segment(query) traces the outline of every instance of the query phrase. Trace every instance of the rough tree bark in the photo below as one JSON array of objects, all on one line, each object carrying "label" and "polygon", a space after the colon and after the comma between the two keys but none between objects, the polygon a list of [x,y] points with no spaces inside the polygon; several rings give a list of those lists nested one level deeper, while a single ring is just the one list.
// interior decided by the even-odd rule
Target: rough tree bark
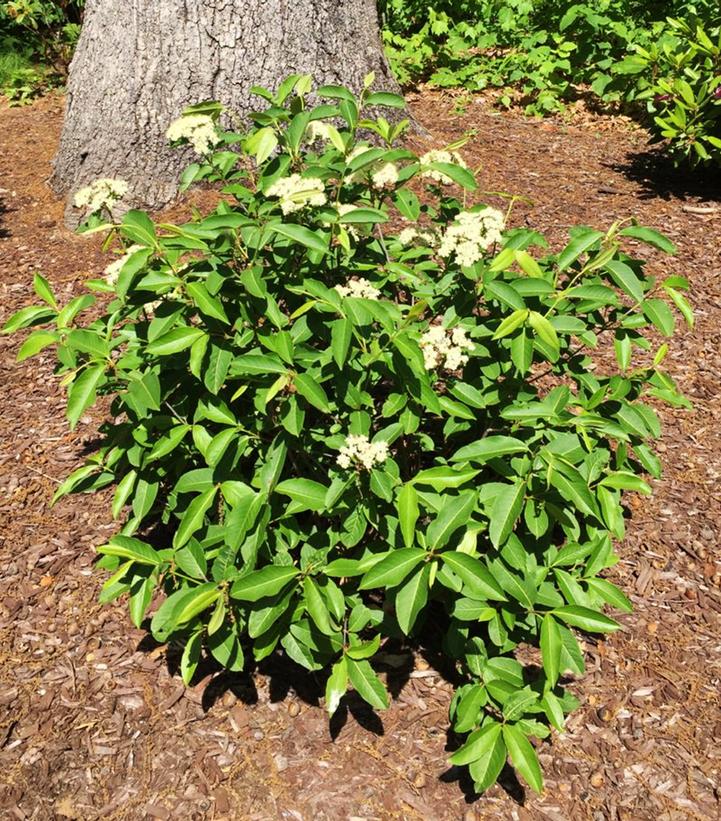
[{"label": "rough tree bark", "polygon": [[99,177],[117,177],[129,182],[132,205],[158,206],[169,202],[176,194],[179,174],[193,157],[168,145],[164,132],[187,104],[216,99],[242,116],[263,103],[249,93],[253,84],[274,88],[290,73],[311,73],[317,82],[343,84],[359,90],[364,75],[375,70],[378,88],[398,91],[381,47],[376,0],[141,0],[88,0],[80,39],[70,70],[65,120],[51,184],[58,193],[70,193]]}]

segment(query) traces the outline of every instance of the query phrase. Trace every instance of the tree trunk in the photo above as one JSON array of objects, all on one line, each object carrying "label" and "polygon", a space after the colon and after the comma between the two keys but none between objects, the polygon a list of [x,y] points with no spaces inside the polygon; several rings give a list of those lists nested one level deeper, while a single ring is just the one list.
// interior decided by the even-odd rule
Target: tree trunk
[{"label": "tree trunk", "polygon": [[364,76],[374,70],[378,89],[398,91],[381,47],[376,0],[171,0],[88,0],[82,32],[70,70],[65,120],[51,184],[58,193],[69,194],[100,177],[121,178],[129,183],[129,204],[156,207],[168,202],[176,196],[179,174],[193,158],[190,152],[170,148],[164,133],[187,105],[207,100],[217,100],[242,117],[265,103],[249,93],[254,84],[274,89],[290,73],[311,74],[318,83],[341,84],[359,90]]}]

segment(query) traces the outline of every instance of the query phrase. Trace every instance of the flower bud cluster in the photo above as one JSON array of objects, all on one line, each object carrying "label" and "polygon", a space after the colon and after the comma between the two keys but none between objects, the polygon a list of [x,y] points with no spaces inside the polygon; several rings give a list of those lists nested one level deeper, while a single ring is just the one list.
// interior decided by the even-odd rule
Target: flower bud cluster
[{"label": "flower bud cluster", "polygon": [[443,257],[447,258],[454,254],[458,263],[462,266],[470,266],[481,259],[485,250],[501,241],[504,224],[504,215],[499,211],[490,207],[478,212],[460,212],[446,230],[441,241],[438,253]]},{"label": "flower bud cluster", "polygon": [[345,443],[341,448],[336,461],[341,468],[346,469],[353,465],[364,470],[371,470],[375,465],[380,464],[388,458],[389,452],[389,445],[386,441],[370,442],[368,436],[351,434],[346,437]]},{"label": "flower bud cluster", "polygon": [[438,234],[432,229],[418,229],[409,227],[402,230],[398,235],[398,239],[401,244],[405,246],[416,245],[425,245],[431,247],[435,247],[438,243]]},{"label": "flower bud cluster", "polygon": [[473,343],[468,339],[466,330],[460,327],[456,327],[451,330],[445,328],[441,325],[433,325],[421,336],[420,345],[424,358],[425,367],[430,370],[442,367],[447,370],[452,371],[456,370],[468,362],[468,356],[463,352],[473,348]]},{"label": "flower bud cluster", "polygon": [[126,195],[129,185],[123,180],[107,178],[102,178],[77,191],[72,202],[76,208],[81,208],[91,213],[99,211],[104,208],[109,209]]},{"label": "flower bud cluster", "polygon": [[207,115],[199,114],[189,114],[180,117],[171,124],[166,133],[166,137],[172,142],[186,140],[193,148],[198,155],[205,156],[209,154],[216,145],[221,141],[213,118]]},{"label": "flower bud cluster", "polygon": [[301,210],[307,206],[321,206],[326,204],[327,200],[323,181],[316,177],[303,177],[295,173],[287,177],[280,178],[267,189],[266,195],[270,197],[277,197],[280,202],[281,209],[284,215],[290,214]]},{"label": "flower bud cluster", "polygon": [[345,285],[336,285],[335,290],[343,297],[353,297],[372,300],[378,300],[380,296],[380,290],[376,288],[365,278],[349,279]]}]

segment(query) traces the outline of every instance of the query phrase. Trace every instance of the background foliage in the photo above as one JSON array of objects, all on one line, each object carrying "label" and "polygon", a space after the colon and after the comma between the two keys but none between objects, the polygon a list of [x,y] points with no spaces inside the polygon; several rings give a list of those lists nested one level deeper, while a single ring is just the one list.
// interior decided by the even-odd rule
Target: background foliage
[{"label": "background foliage", "polygon": [[12,102],[21,103],[64,83],[69,63],[79,34],[85,0],[11,0],[11,2],[0,2],[0,88]]},{"label": "background foliage", "polygon": [[498,100],[504,105],[520,103],[530,114],[557,112],[569,101],[581,95],[604,104],[622,103],[643,117],[658,137],[670,139],[674,155],[692,163],[719,160],[721,89],[721,10],[717,2],[639,2],[635,0],[602,0],[592,3],[519,0],[424,4],[410,0],[387,0],[381,4],[386,28],[384,34],[388,54],[401,83],[408,87],[423,80],[439,87],[461,87],[473,92],[489,87],[503,90]]},{"label": "background foliage", "polygon": [[[721,9],[715,0],[651,0],[601,0],[597,2],[513,0],[442,0],[431,4],[414,0],[379,0],[385,45],[395,73],[406,89],[424,81],[441,88],[463,88],[470,92],[496,88],[501,106],[520,105],[530,114],[542,115],[560,111],[568,102],[582,96],[602,106],[620,105],[643,120],[658,140],[667,140],[673,158],[689,164],[721,162]],[[62,85],[79,31],[84,0],[14,0],[0,4],[0,87],[13,103],[22,103],[55,86]]]}]

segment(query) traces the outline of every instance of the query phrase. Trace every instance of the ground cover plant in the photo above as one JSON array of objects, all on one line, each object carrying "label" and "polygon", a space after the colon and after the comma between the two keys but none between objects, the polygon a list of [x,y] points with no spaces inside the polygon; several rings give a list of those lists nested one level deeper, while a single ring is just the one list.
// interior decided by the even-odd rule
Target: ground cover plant
[{"label": "ground cover plant", "polygon": [[400,82],[408,87],[425,80],[438,87],[462,87],[474,92],[489,87],[504,90],[498,100],[504,105],[519,103],[531,114],[544,114],[562,110],[565,103],[583,94],[604,104],[623,104],[643,119],[660,138],[669,140],[672,156],[687,163],[717,162],[721,103],[721,64],[721,18],[717,3],[639,3],[634,0],[602,0],[598,3],[533,3],[523,0],[500,4],[492,0],[477,4],[427,6],[404,0],[389,0],[384,5],[386,48]]},{"label": "ground cover plant", "polygon": [[[480,204],[477,183],[455,145],[420,156],[395,145],[405,125],[367,117],[378,105],[403,106],[399,98],[366,90],[359,100],[343,87],[316,90],[329,103],[313,108],[307,101],[310,79],[292,76],[276,94],[257,90],[269,103],[247,135],[222,132],[217,105],[196,106],[170,128],[169,136],[201,154],[183,181],[222,180],[226,196],[213,214],[182,225],[159,224],[135,210],[116,223],[109,217],[127,187],[119,180],[100,180],[77,194],[89,230],[105,230],[119,257],[89,291],[61,308],[43,277],[34,280],[42,304],[22,310],[7,322],[5,332],[34,327],[19,353],[21,360],[55,344],[73,426],[98,396],[110,396],[110,414],[98,452],[63,484],[56,495],[116,485],[112,511],[124,524],[100,551],[111,576],[101,594],[106,601],[128,594],[133,623],[142,625],[153,604],[150,628],[157,639],[183,645],[182,676],[190,682],[203,653],[238,671],[277,651],[327,678],[326,705],[332,714],[350,685],[375,708],[385,708],[389,698],[372,664],[378,649],[401,641],[442,650],[458,687],[450,709],[453,730],[466,739],[451,760],[468,767],[479,792],[493,784],[508,756],[532,788],[541,790],[541,775],[531,738],[544,738],[575,705],[565,685],[584,668],[575,630],[601,634],[618,626],[603,608],[629,609],[628,599],[601,574],[616,561],[611,540],[624,534],[623,492],[650,492],[642,474],[660,475],[660,464],[650,445],[660,426],[647,398],[685,404],[661,366],[674,321],[669,302],[691,321],[681,276],[657,281],[621,245],[627,237],[673,253],[672,243],[651,229],[625,222],[603,231],[579,226],[560,253],[550,253],[538,233],[512,227],[512,216]],[[616,365],[594,351],[606,334],[614,339]],[[92,292],[104,296],[100,312]]]}]

